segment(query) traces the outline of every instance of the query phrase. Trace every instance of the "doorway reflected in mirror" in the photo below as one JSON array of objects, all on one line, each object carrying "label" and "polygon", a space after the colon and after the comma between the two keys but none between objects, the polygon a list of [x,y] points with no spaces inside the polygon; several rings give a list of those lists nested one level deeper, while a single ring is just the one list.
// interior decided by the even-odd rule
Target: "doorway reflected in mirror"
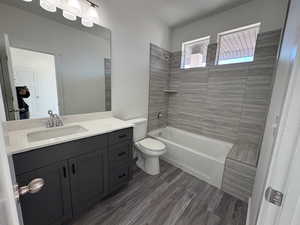
[{"label": "doorway reflected in mirror", "polygon": [[[20,119],[29,119],[48,117],[47,113],[50,108],[55,113],[59,113],[58,106],[58,101],[57,86],[55,64],[55,57],[50,54],[10,47],[11,54],[14,84],[17,88],[17,92],[18,104],[20,112]],[[22,92],[26,92],[25,96]]]}]

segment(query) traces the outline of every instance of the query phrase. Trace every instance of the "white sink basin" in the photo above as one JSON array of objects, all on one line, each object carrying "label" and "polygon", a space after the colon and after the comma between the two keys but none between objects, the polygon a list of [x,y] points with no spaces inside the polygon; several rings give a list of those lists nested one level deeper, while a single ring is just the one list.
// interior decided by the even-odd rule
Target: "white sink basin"
[{"label": "white sink basin", "polygon": [[40,141],[55,138],[76,134],[88,131],[88,130],[79,125],[73,125],[75,126],[71,126],[52,128],[48,128],[44,130],[32,132],[27,134],[28,141],[31,142]]}]

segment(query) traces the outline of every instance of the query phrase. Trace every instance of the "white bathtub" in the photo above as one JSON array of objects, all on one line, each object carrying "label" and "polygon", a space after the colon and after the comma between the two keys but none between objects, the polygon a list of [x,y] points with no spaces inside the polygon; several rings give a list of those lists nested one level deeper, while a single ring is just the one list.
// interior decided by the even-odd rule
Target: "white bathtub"
[{"label": "white bathtub", "polygon": [[171,127],[168,127],[149,132],[149,136],[150,136],[161,141],[167,145],[167,153],[162,156],[163,159],[190,174],[206,182],[219,188],[221,188],[223,174],[226,156],[230,151],[233,145],[233,144],[218,140],[198,135],[185,131]]}]

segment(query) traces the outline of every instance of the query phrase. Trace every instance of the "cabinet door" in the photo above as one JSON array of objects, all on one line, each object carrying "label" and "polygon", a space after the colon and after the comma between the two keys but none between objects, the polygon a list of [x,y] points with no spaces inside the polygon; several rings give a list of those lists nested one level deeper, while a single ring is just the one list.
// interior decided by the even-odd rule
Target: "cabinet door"
[{"label": "cabinet door", "polygon": [[71,174],[71,186],[73,209],[73,215],[78,216],[81,212],[85,210],[94,204],[102,198],[105,192],[105,174],[107,158],[106,153],[104,150],[103,152],[95,152],[88,154],[83,155],[69,161],[69,166]]},{"label": "cabinet door", "polygon": [[23,215],[24,225],[58,225],[67,220],[72,218],[72,214],[71,205],[69,180],[68,176],[67,163],[65,162],[60,162],[55,164],[39,169],[17,176],[17,181],[20,187],[28,185],[32,180],[36,178],[40,178],[44,179],[45,183],[42,189],[38,192],[34,194],[28,194],[21,196],[20,201],[21,206]]}]

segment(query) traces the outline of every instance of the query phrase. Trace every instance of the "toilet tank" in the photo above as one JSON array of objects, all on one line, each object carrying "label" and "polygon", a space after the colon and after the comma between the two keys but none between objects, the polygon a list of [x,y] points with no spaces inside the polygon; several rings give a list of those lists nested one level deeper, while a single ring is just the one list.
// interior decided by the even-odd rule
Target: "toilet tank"
[{"label": "toilet tank", "polygon": [[140,140],[145,138],[147,134],[147,119],[143,118],[138,118],[130,120],[126,121],[128,122],[135,125],[133,129],[133,134],[134,142],[136,142]]}]

